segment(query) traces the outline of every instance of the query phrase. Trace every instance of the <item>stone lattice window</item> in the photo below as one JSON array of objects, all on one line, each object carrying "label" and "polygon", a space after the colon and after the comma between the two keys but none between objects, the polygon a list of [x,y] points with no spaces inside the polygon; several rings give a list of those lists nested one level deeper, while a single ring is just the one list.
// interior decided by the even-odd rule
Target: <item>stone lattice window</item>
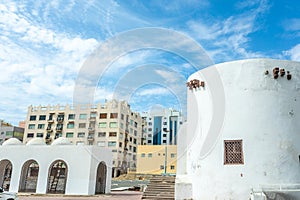
[{"label": "stone lattice window", "polygon": [[244,164],[243,151],[243,145],[242,140],[225,140],[224,143],[224,164],[227,165],[240,164]]}]

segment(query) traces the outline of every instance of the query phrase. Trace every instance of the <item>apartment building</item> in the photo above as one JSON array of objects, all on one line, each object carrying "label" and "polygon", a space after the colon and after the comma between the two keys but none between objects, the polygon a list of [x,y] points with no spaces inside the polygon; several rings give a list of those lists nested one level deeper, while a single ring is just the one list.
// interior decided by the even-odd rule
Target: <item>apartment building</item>
[{"label": "apartment building", "polygon": [[137,146],[142,144],[142,119],[139,113],[132,112],[128,103],[124,101],[111,100],[101,104],[101,103],[94,105],[73,105],[40,106],[34,107],[29,105],[26,122],[25,132],[23,142],[26,143],[33,138],[44,138],[46,143],[49,144],[55,139],[59,137],[66,137],[73,145],[97,145],[101,147],[105,147],[111,149],[113,153],[113,176],[117,176],[122,173],[126,172],[127,168],[134,170],[136,166]]},{"label": "apartment building", "polygon": [[176,174],[177,156],[177,145],[139,145],[138,148],[138,154],[137,171],[135,171],[139,174]]},{"label": "apartment building", "polygon": [[146,122],[144,125],[143,129],[144,133],[144,144],[151,145],[176,145],[177,143],[177,134],[179,130],[180,126],[183,122],[183,118],[180,112],[173,109],[166,109],[160,108],[162,109],[155,109],[149,112],[144,112],[142,113],[142,117]]},{"label": "apartment building", "polygon": [[14,126],[9,123],[5,122],[4,120],[0,120],[0,145],[5,141],[8,139],[13,137],[19,139],[21,141],[23,140],[24,128]]}]

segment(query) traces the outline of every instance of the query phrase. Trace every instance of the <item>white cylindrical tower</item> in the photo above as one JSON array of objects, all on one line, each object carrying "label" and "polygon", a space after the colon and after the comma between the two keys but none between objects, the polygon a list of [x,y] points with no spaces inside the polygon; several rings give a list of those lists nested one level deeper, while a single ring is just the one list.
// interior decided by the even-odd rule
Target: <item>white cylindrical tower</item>
[{"label": "white cylindrical tower", "polygon": [[[187,150],[186,160],[181,161],[186,163],[186,174],[177,174],[176,199],[190,198],[207,200],[212,199],[246,199],[260,197],[265,198],[273,196],[299,199],[300,190],[300,63],[280,60],[262,59],[251,59],[218,64],[199,71],[190,76],[188,83],[188,105],[187,132],[189,140],[184,143]],[[190,185],[190,194],[181,194],[183,186]]]}]

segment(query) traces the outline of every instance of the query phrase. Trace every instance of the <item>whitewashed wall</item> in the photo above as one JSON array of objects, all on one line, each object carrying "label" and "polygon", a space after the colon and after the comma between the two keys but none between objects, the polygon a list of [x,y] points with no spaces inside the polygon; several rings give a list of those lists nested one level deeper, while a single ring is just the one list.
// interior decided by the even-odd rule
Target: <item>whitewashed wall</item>
[{"label": "whitewashed wall", "polygon": [[[202,70],[190,76],[189,80],[195,79],[204,80],[206,84],[205,88],[201,88],[196,91],[188,91],[188,120],[185,139],[178,139],[178,155],[186,148],[186,159],[178,159],[178,166],[187,170],[178,169],[176,184],[176,199],[186,199],[190,198],[197,199],[249,199],[252,188],[259,189],[266,185],[300,184],[300,167],[299,163],[300,147],[300,63],[296,62],[266,59],[252,59],[218,64]],[[243,139],[244,165],[224,165],[224,140],[236,140]],[[275,80],[272,74],[273,67],[279,67],[291,72],[292,80],[287,80],[286,75]],[[265,75],[267,69],[269,74]],[[184,137],[181,133],[180,137]]]},{"label": "whitewashed wall", "polygon": [[68,165],[68,170],[65,194],[76,195],[90,195],[95,194],[96,178],[98,164],[102,161],[106,164],[107,168],[106,181],[106,193],[110,193],[111,184],[112,154],[110,150],[96,146],[88,146],[82,145],[78,146],[70,145],[57,145],[53,146],[43,145],[33,145],[29,146],[21,145],[9,145],[5,146],[0,146],[0,161],[6,159],[11,161],[13,168],[9,191],[14,192],[18,192],[22,167],[25,162],[32,159],[36,161],[39,165],[39,173],[36,191],[39,194],[45,194],[47,191],[47,184],[49,169],[50,165],[56,160],[63,160]]}]

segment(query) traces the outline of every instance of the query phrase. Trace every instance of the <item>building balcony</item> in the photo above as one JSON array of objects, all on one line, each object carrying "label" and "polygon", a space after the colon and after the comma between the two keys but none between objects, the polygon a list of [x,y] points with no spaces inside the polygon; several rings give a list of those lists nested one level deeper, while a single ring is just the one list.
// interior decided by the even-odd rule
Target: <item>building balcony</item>
[{"label": "building balcony", "polygon": [[92,121],[96,121],[96,117],[90,117],[89,120]]},{"label": "building balcony", "polygon": [[52,132],[54,131],[50,128],[49,130],[47,127],[47,132]]},{"label": "building balcony", "polygon": [[89,141],[93,141],[94,139],[94,135],[88,135],[87,140]]},{"label": "building balcony", "polygon": [[63,122],[64,120],[64,118],[57,118],[58,123],[59,122]]},{"label": "building balcony", "polygon": [[58,127],[57,126],[56,131],[60,132],[64,129],[62,127]]},{"label": "building balcony", "polygon": [[49,122],[47,123],[53,123],[54,121],[54,119],[53,118],[49,118],[47,121]]},{"label": "building balcony", "polygon": [[89,127],[88,130],[90,132],[95,132],[95,128],[93,127]]}]

